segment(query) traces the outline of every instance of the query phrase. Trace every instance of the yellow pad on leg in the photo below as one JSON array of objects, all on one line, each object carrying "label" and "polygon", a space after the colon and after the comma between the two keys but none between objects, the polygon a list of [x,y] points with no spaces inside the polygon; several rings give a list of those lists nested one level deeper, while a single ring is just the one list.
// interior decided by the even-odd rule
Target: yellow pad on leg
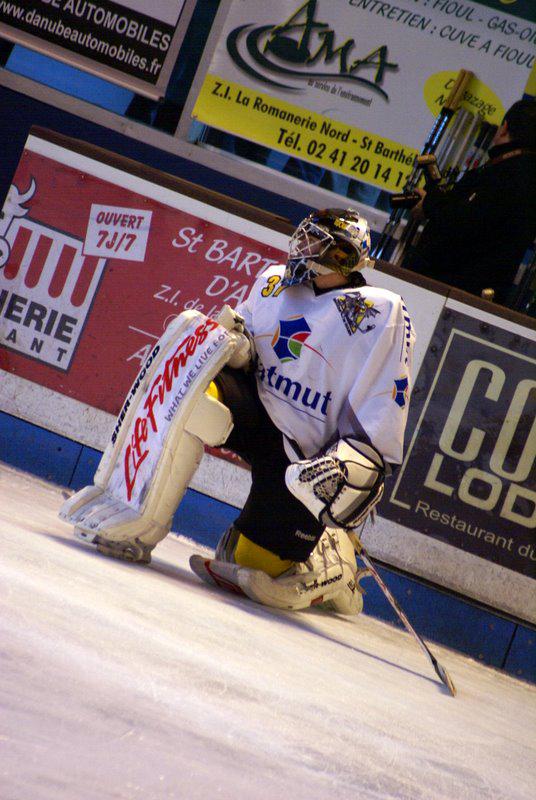
[{"label": "yellow pad on leg", "polygon": [[291,560],[283,560],[270,551],[254,543],[241,533],[240,535],[233,555],[235,562],[241,566],[262,571],[273,578],[277,577],[291,567],[293,563]]},{"label": "yellow pad on leg", "polygon": [[212,397],[220,402],[223,402],[223,396],[218,387],[215,381],[211,381],[208,387],[205,392],[208,396]]}]

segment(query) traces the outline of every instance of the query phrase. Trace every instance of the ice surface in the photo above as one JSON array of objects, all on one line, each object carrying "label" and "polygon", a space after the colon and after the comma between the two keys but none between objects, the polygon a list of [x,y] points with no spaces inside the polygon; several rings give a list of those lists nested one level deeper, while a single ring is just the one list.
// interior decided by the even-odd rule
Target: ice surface
[{"label": "ice surface", "polygon": [[186,567],[191,551],[205,552],[200,545],[172,536],[159,545],[151,567],[136,566],[105,558],[71,537],[71,528],[55,516],[62,501],[61,489],[0,465],[0,797],[4,800],[214,800],[328,800],[528,800],[536,797],[536,689],[451,651],[431,646],[459,688],[457,698],[449,696],[411,636],[366,616],[350,620],[313,610],[294,614],[266,609],[200,584]]}]

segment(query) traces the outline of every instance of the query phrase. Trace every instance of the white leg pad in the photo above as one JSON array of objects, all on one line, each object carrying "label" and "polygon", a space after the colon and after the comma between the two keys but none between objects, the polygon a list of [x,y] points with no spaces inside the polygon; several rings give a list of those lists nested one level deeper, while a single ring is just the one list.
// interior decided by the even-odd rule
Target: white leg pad
[{"label": "white leg pad", "polygon": [[236,339],[225,328],[198,312],[188,311],[176,318],[156,345],[128,394],[113,431],[112,440],[103,455],[94,479],[95,485],[86,487],[65,501],[59,516],[75,525],[77,536],[97,544],[106,553],[137,561],[148,561],[150,551],[169,531],[173,515],[202,457],[205,444],[215,446],[224,443],[233,427],[230,409],[205,393],[209,384],[231,357],[236,346]]}]

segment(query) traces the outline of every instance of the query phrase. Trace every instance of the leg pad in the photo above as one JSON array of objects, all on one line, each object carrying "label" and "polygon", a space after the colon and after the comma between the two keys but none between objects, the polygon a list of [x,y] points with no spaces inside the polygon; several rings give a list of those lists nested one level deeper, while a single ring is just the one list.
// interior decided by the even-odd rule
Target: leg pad
[{"label": "leg pad", "polygon": [[86,487],[69,499],[60,510],[60,517],[74,524],[80,537],[97,544],[102,552],[135,561],[150,561],[150,551],[169,531],[173,515],[203,455],[205,444],[215,446],[224,443],[233,427],[230,410],[216,399],[205,394],[210,383],[232,356],[237,343],[225,328],[198,312],[188,311],[176,318],[156,345],[128,394],[113,431],[112,440],[104,453],[95,476],[95,485]]}]

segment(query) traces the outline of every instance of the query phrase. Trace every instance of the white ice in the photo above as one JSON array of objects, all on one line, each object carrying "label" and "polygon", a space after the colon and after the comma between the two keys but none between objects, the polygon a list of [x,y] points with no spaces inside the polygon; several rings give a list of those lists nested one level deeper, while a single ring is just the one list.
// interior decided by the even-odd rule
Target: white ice
[{"label": "white ice", "polygon": [[266,609],[201,584],[187,569],[191,551],[207,552],[190,541],[170,535],[158,548],[151,567],[135,566],[105,558],[71,537],[71,528],[56,518],[62,500],[61,489],[0,465],[0,797],[4,800],[213,800],[328,800],[528,800],[536,797],[536,688],[434,644],[430,647],[458,685],[458,697],[451,698],[410,635],[368,617],[348,619],[313,610],[294,614]]}]

